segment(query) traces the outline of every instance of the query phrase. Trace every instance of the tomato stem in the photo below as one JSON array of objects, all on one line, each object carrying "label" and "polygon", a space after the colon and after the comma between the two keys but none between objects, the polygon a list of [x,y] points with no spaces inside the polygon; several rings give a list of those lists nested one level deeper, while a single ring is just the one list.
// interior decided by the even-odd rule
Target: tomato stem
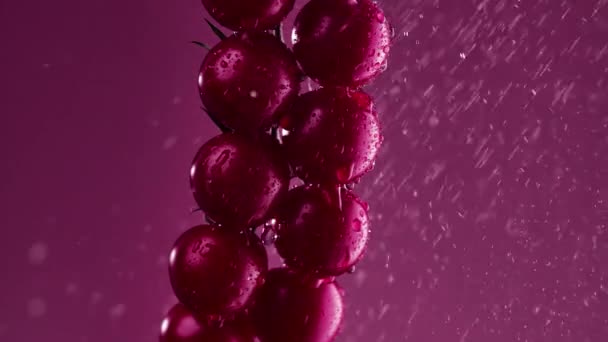
[{"label": "tomato stem", "polygon": [[227,38],[226,34],[224,33],[216,26],[207,19],[205,17],[204,21],[205,20],[215,35],[221,40],[223,40]]},{"label": "tomato stem", "polygon": [[209,51],[212,49],[206,44],[198,41],[191,41],[192,44],[199,46]]}]

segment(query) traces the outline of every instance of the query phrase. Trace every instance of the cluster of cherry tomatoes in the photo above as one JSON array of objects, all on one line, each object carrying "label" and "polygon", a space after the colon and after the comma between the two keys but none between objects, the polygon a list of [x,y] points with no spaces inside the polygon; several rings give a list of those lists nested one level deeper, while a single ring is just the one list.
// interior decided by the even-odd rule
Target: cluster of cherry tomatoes
[{"label": "cluster of cherry tomatoes", "polygon": [[[223,132],[203,145],[195,156],[190,172],[190,181],[195,200],[209,222],[190,229],[180,236],[170,253],[169,268],[171,284],[180,303],[172,308],[162,323],[160,342],[300,342],[329,342],[337,335],[343,316],[342,292],[334,278],[349,271],[363,255],[369,236],[368,207],[350,190],[350,186],[371,169],[382,141],[378,119],[371,98],[359,89],[385,69],[391,38],[391,29],[382,12],[372,0],[311,0],[302,9],[295,20],[292,51],[283,42],[278,27],[294,6],[294,0],[203,0],[203,5],[217,22],[236,33],[225,37],[216,29],[222,40],[208,52],[201,67],[198,84],[204,108]],[[269,270],[266,250],[263,241],[275,245],[286,267]],[[318,83],[319,89],[301,94],[300,85],[306,76]],[[294,187],[293,179],[299,179],[303,185]]]}]

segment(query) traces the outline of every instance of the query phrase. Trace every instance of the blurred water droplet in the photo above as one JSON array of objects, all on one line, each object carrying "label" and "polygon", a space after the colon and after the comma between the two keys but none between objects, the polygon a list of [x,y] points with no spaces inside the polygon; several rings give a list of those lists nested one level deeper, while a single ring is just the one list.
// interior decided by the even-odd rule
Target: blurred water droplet
[{"label": "blurred water droplet", "polygon": [[173,136],[168,136],[164,141],[162,145],[162,150],[166,151],[169,150],[175,146],[177,142],[178,138],[179,137]]},{"label": "blurred water droplet", "polygon": [[432,127],[436,127],[439,123],[439,118],[435,116],[431,116],[429,119],[429,126]]},{"label": "blurred water droplet", "polygon": [[33,298],[28,301],[27,308],[28,313],[30,317],[35,318],[40,317],[45,315],[47,310],[46,302],[43,299],[39,298]]},{"label": "blurred water droplet", "polygon": [[48,255],[48,248],[46,244],[42,242],[37,242],[32,245],[28,251],[28,258],[30,262],[30,264],[35,265],[39,265],[43,263],[46,259]]},{"label": "blurred water droplet", "polygon": [[126,305],[124,304],[117,304],[110,308],[109,313],[110,317],[114,319],[117,319],[123,317],[126,312]]},{"label": "blurred water droplet", "polygon": [[68,283],[66,286],[66,287],[65,291],[67,295],[71,295],[76,294],[77,290],[78,292],[78,288],[77,284],[73,283]]}]

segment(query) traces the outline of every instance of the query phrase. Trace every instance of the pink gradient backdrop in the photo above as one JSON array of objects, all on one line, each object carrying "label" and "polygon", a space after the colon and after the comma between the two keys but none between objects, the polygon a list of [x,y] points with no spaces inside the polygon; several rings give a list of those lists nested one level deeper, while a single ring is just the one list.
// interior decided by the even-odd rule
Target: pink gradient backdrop
[{"label": "pink gradient backdrop", "polygon": [[[340,341],[495,342],[511,341],[600,342],[608,340],[608,6],[607,1],[380,0],[395,27],[396,41],[388,71],[367,90],[375,97],[383,120],[386,143],[374,172],[355,190],[371,203],[374,232],[367,256],[354,274],[339,279],[347,294],[347,317]],[[198,146],[218,132],[199,109],[195,75],[205,52],[187,43],[193,39],[215,43],[202,21],[204,13],[199,1],[117,1],[87,2],[66,0],[57,2],[29,1],[0,1],[0,151],[3,159],[0,170],[0,217],[2,221],[0,297],[0,340],[15,342],[51,341],[58,342],[155,341],[163,311],[173,302],[166,271],[166,254],[180,232],[201,219],[189,211],[194,207],[187,181],[188,166]]]}]

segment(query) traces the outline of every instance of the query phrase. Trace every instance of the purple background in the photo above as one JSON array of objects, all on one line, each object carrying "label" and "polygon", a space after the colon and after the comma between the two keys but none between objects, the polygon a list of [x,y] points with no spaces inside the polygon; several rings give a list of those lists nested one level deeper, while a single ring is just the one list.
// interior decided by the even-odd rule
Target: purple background
[{"label": "purple background", "polygon": [[[608,337],[608,2],[604,0],[462,0],[380,0],[395,27],[396,40],[388,72],[366,89],[375,97],[387,140],[375,170],[355,190],[370,202],[374,227],[369,252],[354,274],[339,278],[347,294],[347,317],[340,341],[495,342],[501,341],[603,342]],[[193,206],[187,178],[189,163],[198,146],[218,132],[200,110],[195,79],[204,51],[187,43],[194,38],[215,44],[202,20],[204,13],[199,1],[4,1],[0,2],[0,153],[0,216],[2,220],[0,299],[0,340],[15,342],[50,341],[155,341],[163,313],[174,301],[168,284],[166,254],[179,233],[201,219],[189,213]]]}]

